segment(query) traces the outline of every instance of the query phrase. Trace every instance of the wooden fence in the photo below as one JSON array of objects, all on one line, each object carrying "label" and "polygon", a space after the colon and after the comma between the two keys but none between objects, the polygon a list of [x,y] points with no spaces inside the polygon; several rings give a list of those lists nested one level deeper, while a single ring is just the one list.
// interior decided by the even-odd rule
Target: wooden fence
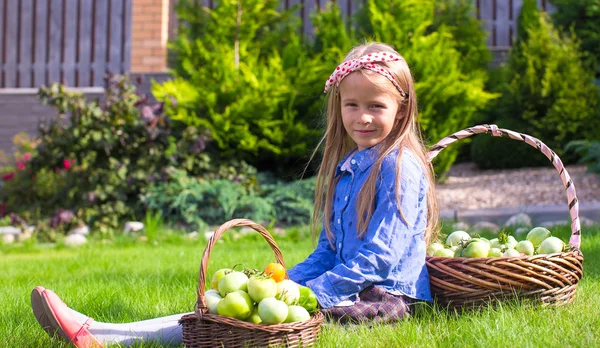
[{"label": "wooden fence", "polygon": [[73,87],[103,86],[104,72],[129,73],[130,57],[132,0],[0,0],[0,88],[38,87],[53,82],[63,82]]},{"label": "wooden fence", "polygon": [[[63,82],[72,87],[84,87],[103,86],[104,72],[129,73],[131,51],[131,28],[132,0],[0,0],[0,88],[38,87],[53,82]],[[492,50],[506,50],[512,45],[518,14],[522,5],[522,0],[474,0],[477,18],[481,19],[489,32],[488,45]],[[358,12],[366,0],[281,0],[281,9],[287,9],[296,4],[304,5],[296,12],[303,20],[302,33],[311,37],[313,30],[310,14],[322,8],[330,1],[335,1],[340,8],[346,21]],[[177,19],[173,11],[170,16],[170,35],[176,35]],[[554,10],[547,0],[538,0],[539,7],[548,11]],[[216,0],[200,0],[205,6],[214,7]]]},{"label": "wooden fence", "polygon": [[[478,19],[482,20],[484,26],[489,33],[488,38],[488,47],[493,50],[507,50],[512,44],[513,37],[516,33],[516,21],[519,13],[522,6],[523,0],[473,0],[475,12],[474,14]],[[311,36],[313,31],[313,27],[310,19],[310,14],[325,7],[328,2],[334,1],[339,7],[345,20],[348,20],[360,10],[363,4],[369,0],[281,0],[281,9],[287,9],[297,4],[302,4],[301,9],[297,11],[297,15],[303,19],[302,31],[304,35]],[[538,7],[544,11],[551,12],[555,10],[548,0],[537,0]],[[177,17],[172,12],[170,24],[170,36],[176,35]],[[197,0],[207,7],[212,8],[216,5],[216,0]]]}]

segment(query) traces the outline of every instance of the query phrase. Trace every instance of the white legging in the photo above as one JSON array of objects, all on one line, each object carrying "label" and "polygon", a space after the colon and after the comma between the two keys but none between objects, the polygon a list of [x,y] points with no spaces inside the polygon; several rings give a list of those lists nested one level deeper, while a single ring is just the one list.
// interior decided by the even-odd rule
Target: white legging
[{"label": "white legging", "polygon": [[[182,334],[181,327],[178,322],[181,317],[188,313],[180,314],[163,317],[130,323],[121,323],[117,324],[111,323],[106,323],[93,321],[88,330],[98,341],[104,344],[119,344],[128,346],[141,341],[154,341],[163,345],[178,345],[182,343]],[[71,309],[75,316],[78,322],[83,324],[89,317],[72,309]]]}]

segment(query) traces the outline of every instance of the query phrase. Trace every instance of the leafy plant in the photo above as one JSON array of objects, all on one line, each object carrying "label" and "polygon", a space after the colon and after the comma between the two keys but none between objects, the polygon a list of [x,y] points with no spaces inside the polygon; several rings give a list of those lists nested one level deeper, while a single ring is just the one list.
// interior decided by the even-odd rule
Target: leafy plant
[{"label": "leafy plant", "polygon": [[[528,134],[540,139],[557,153],[565,162],[570,160],[563,151],[564,143],[575,138],[593,139],[600,131],[600,94],[592,79],[593,75],[582,62],[583,57],[579,49],[579,43],[571,38],[561,36],[548,20],[546,15],[538,11],[535,0],[525,0],[519,19],[519,34],[503,73],[501,89],[502,97],[490,107],[498,118],[490,120],[501,127]],[[473,150],[480,153],[478,157],[472,157],[481,166],[502,167],[523,161],[525,165],[536,165],[537,159],[529,163],[519,153],[511,150],[515,146],[522,146],[517,143],[509,148],[503,148],[492,140],[482,140],[474,139]],[[504,162],[500,161],[483,163],[487,159],[503,157],[502,152],[513,153],[514,162]],[[545,159],[539,155],[541,163],[546,163]],[[482,148],[475,150],[476,145]]]},{"label": "leafy plant", "polygon": [[597,174],[600,175],[600,141],[580,140],[576,140],[568,143],[564,150],[568,152],[571,151],[575,153],[579,158],[579,163],[583,163],[587,165],[588,170]]}]

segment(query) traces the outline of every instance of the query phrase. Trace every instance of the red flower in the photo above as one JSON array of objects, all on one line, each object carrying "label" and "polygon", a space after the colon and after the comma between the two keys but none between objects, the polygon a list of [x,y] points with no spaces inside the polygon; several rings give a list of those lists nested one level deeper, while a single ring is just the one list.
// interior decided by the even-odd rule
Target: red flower
[{"label": "red flower", "polygon": [[66,160],[63,160],[63,167],[67,170],[69,170],[71,167],[71,163],[68,159],[64,159]]},{"label": "red flower", "polygon": [[29,153],[25,153],[23,156],[23,160],[26,162],[30,160],[32,156],[31,157],[31,153],[27,152]]},{"label": "red flower", "polygon": [[24,170],[25,168],[25,163],[23,162],[18,162],[17,164],[17,168],[20,170]]},{"label": "red flower", "polygon": [[2,176],[2,180],[4,181],[8,181],[14,178],[15,177],[15,173],[13,172],[5,174]]}]

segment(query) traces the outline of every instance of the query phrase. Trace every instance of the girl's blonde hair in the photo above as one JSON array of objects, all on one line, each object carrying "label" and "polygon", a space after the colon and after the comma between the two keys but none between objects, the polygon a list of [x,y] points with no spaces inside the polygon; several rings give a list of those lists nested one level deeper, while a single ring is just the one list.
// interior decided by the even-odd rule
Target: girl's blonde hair
[{"label": "girl's blonde hair", "polygon": [[[377,179],[380,173],[383,159],[395,149],[398,149],[396,195],[401,216],[405,220],[400,207],[401,177],[401,158],[403,153],[401,149],[405,146],[413,151],[424,170],[429,183],[427,194],[427,225],[425,233],[427,244],[437,237],[439,218],[432,165],[428,160],[427,153],[417,121],[418,111],[413,79],[406,61],[402,59],[398,61],[380,62],[375,63],[387,68],[404,92],[409,93],[407,98],[402,97],[399,91],[386,77],[367,69],[361,69],[354,71],[362,74],[382,90],[393,95],[399,102],[399,112],[404,113],[393,127],[390,133],[382,142],[381,150],[370,174],[360,191],[356,208],[358,221],[357,225],[358,237],[363,236],[373,213]],[[335,85],[328,91],[327,120],[326,131],[317,149],[324,143],[324,152],[317,176],[314,208],[312,222],[313,241],[317,240],[322,222],[331,245],[334,249],[333,234],[330,227],[333,197],[337,181],[334,177],[337,165],[356,146],[345,129],[342,120],[339,87]],[[383,52],[399,55],[390,45],[373,42],[354,47],[345,58],[343,62],[372,53]]]}]

